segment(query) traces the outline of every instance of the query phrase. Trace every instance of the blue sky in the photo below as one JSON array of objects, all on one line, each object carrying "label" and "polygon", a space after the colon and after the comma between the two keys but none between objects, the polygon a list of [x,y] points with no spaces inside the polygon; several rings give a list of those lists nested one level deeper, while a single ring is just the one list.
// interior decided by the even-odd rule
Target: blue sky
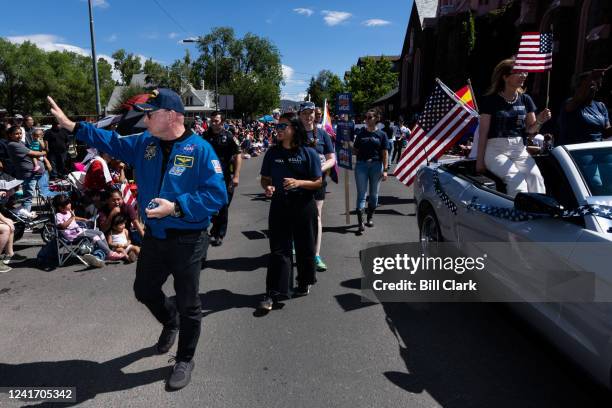
[{"label": "blue sky", "polygon": [[[195,44],[179,44],[180,39],[207,34],[213,26],[232,26],[238,36],[251,32],[270,39],[281,51],[286,84],[283,88],[283,96],[292,99],[301,99],[311,76],[323,69],[328,69],[342,76],[361,55],[400,54],[413,0],[343,0],[254,0],[227,1],[189,0],[94,0],[94,14],[97,54],[108,57],[119,48],[168,65],[184,55],[186,49],[197,55]],[[87,0],[23,0],[3,2],[3,15],[8,16],[0,27],[0,35],[14,42],[21,42],[28,39],[46,50],[67,49],[89,54],[90,46]]]}]

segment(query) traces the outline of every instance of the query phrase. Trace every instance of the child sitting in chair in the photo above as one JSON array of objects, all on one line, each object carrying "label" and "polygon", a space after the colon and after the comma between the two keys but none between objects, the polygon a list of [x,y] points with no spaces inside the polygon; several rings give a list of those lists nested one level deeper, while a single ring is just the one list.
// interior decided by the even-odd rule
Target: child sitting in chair
[{"label": "child sitting in chair", "polygon": [[118,214],[112,219],[111,228],[107,235],[107,242],[111,249],[123,257],[127,263],[131,263],[135,262],[139,254],[140,249],[137,245],[132,245],[129,236],[129,232],[126,226],[126,218],[120,214]]},{"label": "child sitting in chair", "polygon": [[[124,258],[119,254],[112,251],[108,245],[102,232],[98,230],[82,228],[76,221],[88,222],[85,218],[75,216],[72,210],[70,198],[64,195],[58,195],[53,198],[53,206],[56,212],[55,218],[56,226],[61,232],[63,236],[67,241],[72,242],[81,237],[88,237],[94,242],[95,246],[101,249],[104,253],[107,260],[116,260]],[[104,266],[104,259],[101,259],[92,254],[85,254],[82,259],[90,266],[100,268]]]}]

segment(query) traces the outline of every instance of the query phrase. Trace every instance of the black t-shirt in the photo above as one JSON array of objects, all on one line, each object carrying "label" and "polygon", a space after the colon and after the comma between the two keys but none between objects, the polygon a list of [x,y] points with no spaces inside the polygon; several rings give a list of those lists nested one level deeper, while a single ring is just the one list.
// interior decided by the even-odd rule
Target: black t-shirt
[{"label": "black t-shirt", "polygon": [[[322,176],[318,153],[312,148],[308,147],[304,147],[297,149],[286,149],[278,145],[269,149],[266,153],[264,157],[260,174],[265,177],[270,177],[275,188],[274,196],[279,196],[285,193],[283,186],[284,178],[294,178],[300,180],[314,180]],[[312,194],[311,190],[295,189],[305,193]]]},{"label": "black t-shirt", "polygon": [[382,160],[382,152],[389,149],[389,143],[386,135],[383,131],[378,130],[371,132],[364,128],[364,129],[355,136],[354,146],[357,150],[357,161]]},{"label": "black t-shirt", "polygon": [[44,135],[44,139],[47,143],[49,152],[57,153],[66,152],[67,148],[69,133],[68,131],[62,128],[56,129],[56,130],[52,128],[46,131]]},{"label": "black t-shirt", "polygon": [[204,135],[204,139],[210,143],[218,157],[220,161],[224,175],[227,177],[230,173],[230,167],[233,156],[240,153],[240,149],[239,145],[232,135],[232,133],[226,130],[221,130],[220,134],[214,134],[210,128]]},{"label": "black t-shirt", "polygon": [[526,94],[520,94],[514,103],[507,102],[500,94],[485,95],[479,104],[481,114],[487,114],[491,115],[491,120],[488,135],[488,139],[498,138],[526,137],[526,128],[525,121],[527,114],[536,111],[536,107],[531,97]]}]

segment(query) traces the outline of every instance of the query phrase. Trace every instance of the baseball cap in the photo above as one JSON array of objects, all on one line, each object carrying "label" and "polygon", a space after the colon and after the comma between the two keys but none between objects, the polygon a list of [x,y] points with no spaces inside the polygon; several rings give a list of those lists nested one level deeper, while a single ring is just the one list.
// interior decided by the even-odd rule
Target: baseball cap
[{"label": "baseball cap", "polygon": [[185,112],[184,106],[180,97],[177,93],[170,89],[166,88],[160,88],[153,91],[146,103],[134,105],[137,110],[147,112],[155,111],[161,109],[172,110],[178,113],[184,114]]},{"label": "baseball cap", "polygon": [[20,114],[15,114],[14,117],[16,119],[23,119],[23,116]]},{"label": "baseball cap", "polygon": [[305,110],[314,110],[316,106],[315,105],[313,102],[309,102],[308,101],[300,103],[299,110],[299,112],[301,112]]}]

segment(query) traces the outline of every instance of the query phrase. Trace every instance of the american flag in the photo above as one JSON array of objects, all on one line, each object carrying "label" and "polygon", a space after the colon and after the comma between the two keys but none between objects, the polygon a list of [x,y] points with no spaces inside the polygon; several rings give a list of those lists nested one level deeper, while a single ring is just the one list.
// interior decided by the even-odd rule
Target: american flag
[{"label": "american flag", "polygon": [[478,119],[478,114],[454,96],[449,89],[439,81],[427,102],[423,111],[413,131],[407,147],[402,155],[394,173],[397,179],[407,186],[412,183],[419,168],[427,162],[438,158],[470,129],[474,126]]},{"label": "american flag", "polygon": [[527,32],[522,34],[514,68],[514,71],[521,72],[544,72],[552,69],[552,60],[553,38],[552,33]]}]

